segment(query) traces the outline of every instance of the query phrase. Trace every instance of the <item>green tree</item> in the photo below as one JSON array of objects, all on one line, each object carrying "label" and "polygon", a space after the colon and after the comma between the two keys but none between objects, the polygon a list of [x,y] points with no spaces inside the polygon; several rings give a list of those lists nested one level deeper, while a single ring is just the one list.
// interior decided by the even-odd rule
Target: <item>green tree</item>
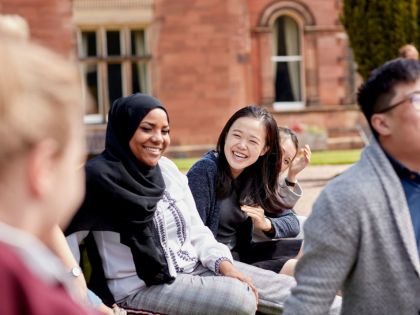
[{"label": "green tree", "polygon": [[363,78],[367,77],[371,71],[385,62],[398,56],[398,50],[402,45],[410,43],[416,43],[419,37],[417,16],[418,12],[417,0],[344,0],[341,20],[348,35],[351,47],[352,47],[359,72]]}]

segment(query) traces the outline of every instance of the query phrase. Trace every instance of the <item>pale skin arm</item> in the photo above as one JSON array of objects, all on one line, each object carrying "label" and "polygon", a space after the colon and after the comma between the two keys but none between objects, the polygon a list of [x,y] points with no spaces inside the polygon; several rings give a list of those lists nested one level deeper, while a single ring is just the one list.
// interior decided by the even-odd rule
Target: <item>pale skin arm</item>
[{"label": "pale skin arm", "polygon": [[[63,232],[57,224],[51,229],[50,234],[45,236],[44,243],[55,253],[57,257],[61,259],[66,269],[70,271],[74,267],[79,265],[72,253],[69,247]],[[83,273],[77,277],[73,277],[74,286],[76,290],[77,298],[84,304],[89,304],[87,296],[87,285]],[[110,315],[114,314],[113,310],[102,303],[99,307],[98,310],[106,314]]]},{"label": "pale skin arm", "polygon": [[[51,229],[49,236],[46,236],[44,242],[61,260],[68,271],[70,271],[74,267],[79,265],[72,253],[69,247],[64,235],[58,224]],[[74,277],[74,283],[76,290],[77,297],[84,303],[88,302],[87,301],[87,287],[85,278],[84,278],[83,274],[77,277]]]},{"label": "pale skin arm", "polygon": [[311,157],[311,151],[310,146],[306,144],[304,147],[299,149],[295,157],[291,163],[289,168],[287,177],[288,181],[292,182],[296,182],[297,180],[297,175],[309,164]]},{"label": "pale skin arm", "polygon": [[255,295],[256,301],[257,306],[258,304],[258,293],[257,289],[250,278],[244,275],[235,268],[231,262],[227,261],[224,261],[220,264],[219,271],[221,275],[237,279],[245,283],[251,288]]},{"label": "pale skin arm", "polygon": [[245,212],[251,218],[253,222],[254,228],[258,229],[264,232],[268,232],[272,231],[273,228],[270,220],[265,217],[264,210],[260,207],[252,207],[254,206],[243,205],[242,207],[241,205],[241,210]]}]

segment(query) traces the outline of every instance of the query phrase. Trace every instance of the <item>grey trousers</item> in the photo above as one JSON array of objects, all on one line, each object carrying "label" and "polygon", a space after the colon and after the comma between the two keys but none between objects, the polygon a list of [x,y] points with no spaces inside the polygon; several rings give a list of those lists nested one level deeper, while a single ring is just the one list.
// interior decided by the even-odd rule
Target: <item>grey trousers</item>
[{"label": "grey trousers", "polygon": [[281,314],[285,300],[290,294],[290,290],[295,284],[294,278],[235,261],[234,265],[245,275],[251,278],[259,293],[259,299],[258,308],[255,302],[255,297],[251,289],[244,283],[236,279],[218,275],[200,265],[190,274],[178,274],[174,282],[169,285],[157,285],[143,288],[138,292],[118,302],[120,306],[129,310],[149,311],[161,314],[175,315],[214,314],[253,314],[257,311],[263,314]]}]

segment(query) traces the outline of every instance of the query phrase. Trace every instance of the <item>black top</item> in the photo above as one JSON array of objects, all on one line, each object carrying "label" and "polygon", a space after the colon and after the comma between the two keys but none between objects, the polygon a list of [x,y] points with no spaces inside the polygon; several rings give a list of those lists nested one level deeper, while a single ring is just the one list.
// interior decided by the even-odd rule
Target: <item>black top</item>
[{"label": "black top", "polygon": [[238,227],[242,224],[247,220],[248,216],[245,212],[241,210],[238,202],[238,198],[236,193],[234,190],[228,197],[224,198],[219,201],[220,211],[219,223],[217,233],[216,239],[220,242],[228,246],[231,251],[237,244],[237,233]]}]

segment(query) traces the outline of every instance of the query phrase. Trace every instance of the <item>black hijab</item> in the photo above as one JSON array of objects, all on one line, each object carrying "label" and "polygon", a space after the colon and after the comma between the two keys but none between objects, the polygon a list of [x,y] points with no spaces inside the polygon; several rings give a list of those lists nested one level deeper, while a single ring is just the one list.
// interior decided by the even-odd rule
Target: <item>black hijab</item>
[{"label": "black hijab", "polygon": [[86,194],[84,202],[66,232],[68,234],[81,230],[114,231],[120,233],[121,243],[127,245],[131,250],[137,274],[148,285],[170,282],[174,279],[170,276],[164,253],[156,230],[153,223],[153,217],[157,204],[164,192],[165,186],[159,166],[149,167],[142,164],[138,161],[129,148],[129,142],[143,119],[151,110],[158,108],[166,111],[162,104],[155,98],[141,93],[137,93],[130,96],[117,99],[113,104],[109,112],[105,148],[101,155],[87,162],[86,167]]}]

